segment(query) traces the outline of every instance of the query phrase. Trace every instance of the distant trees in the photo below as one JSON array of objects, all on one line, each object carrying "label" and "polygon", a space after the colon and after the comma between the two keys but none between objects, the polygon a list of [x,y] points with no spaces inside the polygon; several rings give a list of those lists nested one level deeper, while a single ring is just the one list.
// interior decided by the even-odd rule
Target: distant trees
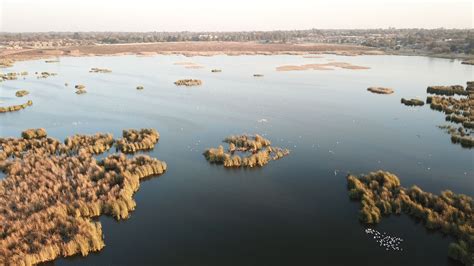
[{"label": "distant trees", "polygon": [[305,30],[273,31],[218,32],[91,32],[75,33],[65,32],[28,33],[0,33],[0,44],[7,44],[11,42],[53,42],[53,45],[75,45],[99,43],[111,44],[126,43],[171,42],[194,41],[229,41],[240,42],[255,41],[267,43],[294,43],[313,42],[344,44],[353,44],[385,49],[412,49],[424,52],[435,53],[459,53],[474,54],[474,31],[470,29],[399,29],[391,28],[389,29],[345,30],[319,30],[315,29]]}]

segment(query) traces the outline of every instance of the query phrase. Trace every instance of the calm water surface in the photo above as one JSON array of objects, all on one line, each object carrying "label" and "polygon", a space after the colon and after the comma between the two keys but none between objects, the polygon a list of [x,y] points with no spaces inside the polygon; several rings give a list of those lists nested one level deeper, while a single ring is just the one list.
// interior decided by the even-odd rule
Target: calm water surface
[{"label": "calm water surface", "polygon": [[[369,56],[349,57],[326,55],[321,60],[292,56],[233,56],[196,57],[170,56],[140,57],[133,56],[105,57],[61,58],[61,63],[47,64],[42,60],[17,63],[14,67],[3,71],[29,71],[31,75],[22,80],[0,83],[0,101],[11,103],[32,99],[35,105],[22,111],[1,115],[0,136],[18,136],[25,128],[44,127],[52,137],[61,139],[76,133],[112,132],[118,138],[123,128],[157,128],[161,136],[159,143],[149,154],[167,162],[168,170],[163,176],[145,181],[135,196],[137,207],[128,220],[119,222],[107,217],[101,218],[106,246],[102,251],[88,256],[56,260],[55,265],[457,265],[446,257],[450,238],[424,229],[423,225],[404,215],[385,218],[373,228],[404,239],[402,252],[385,251],[364,230],[357,217],[359,204],[348,200],[345,176],[349,172],[361,174],[380,169],[388,170],[398,175],[404,186],[418,185],[424,190],[437,193],[445,189],[474,196],[473,151],[451,144],[449,136],[435,126],[445,123],[443,114],[424,107],[410,108],[400,104],[400,98],[426,97],[425,89],[429,85],[465,84],[466,80],[473,80],[472,66],[462,65],[457,61],[419,57],[385,56]],[[208,164],[201,153],[207,148],[217,146],[227,134],[260,133],[269,138],[275,145],[291,149],[291,155],[260,169],[236,170]],[[286,64],[325,63],[329,59],[372,67],[368,70],[276,72],[275,67]],[[205,83],[199,87],[176,87],[172,82],[183,78],[199,78]],[[395,88],[393,95],[375,95],[365,91],[368,86],[383,86]],[[203,65],[204,69],[187,69],[173,63],[190,61]],[[39,80],[32,74],[37,71],[57,72],[58,76]],[[87,73],[91,67],[111,68],[114,72],[107,74]],[[74,84],[86,84],[88,94],[75,95]],[[27,89],[31,94],[25,98],[16,98],[14,94],[17,89]],[[212,68],[221,68],[223,73],[210,73]],[[254,73],[264,73],[264,78],[253,78]],[[142,91],[135,90],[138,84],[146,88]]]}]

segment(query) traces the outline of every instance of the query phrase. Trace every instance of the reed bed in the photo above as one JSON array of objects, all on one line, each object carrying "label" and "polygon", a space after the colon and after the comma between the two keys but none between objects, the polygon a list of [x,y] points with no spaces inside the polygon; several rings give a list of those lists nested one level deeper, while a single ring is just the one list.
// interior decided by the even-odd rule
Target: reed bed
[{"label": "reed bed", "polygon": [[474,262],[474,203],[471,197],[461,194],[455,194],[450,190],[443,191],[438,195],[422,191],[419,187],[414,186],[407,188],[401,186],[398,177],[391,173],[383,171],[376,171],[360,177],[348,174],[347,179],[350,198],[361,202],[361,208],[359,214],[359,220],[365,224],[377,224],[384,216],[388,216],[392,214],[399,215],[404,213],[415,219],[422,221],[424,226],[430,230],[436,230],[449,235],[458,241],[450,244],[448,250],[449,257],[459,261],[466,265],[472,265]]}]

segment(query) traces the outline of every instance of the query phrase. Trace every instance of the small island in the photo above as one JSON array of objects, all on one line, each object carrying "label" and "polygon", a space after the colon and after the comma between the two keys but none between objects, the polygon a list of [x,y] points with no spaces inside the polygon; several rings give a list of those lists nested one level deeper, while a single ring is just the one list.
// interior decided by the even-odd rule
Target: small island
[{"label": "small island", "polygon": [[26,103],[18,105],[14,105],[3,107],[0,106],[0,113],[4,113],[11,112],[19,111],[26,108],[27,107],[32,105],[34,103],[30,100],[29,99]]},{"label": "small island", "polygon": [[401,101],[401,103],[407,106],[422,106],[424,105],[424,101],[417,99],[408,99],[402,98]]},{"label": "small island", "polygon": [[[166,163],[145,155],[129,157],[122,153],[108,155],[102,159],[96,159],[93,155],[108,151],[115,141],[111,134],[77,135],[67,138],[64,143],[49,137],[44,129],[31,129],[23,131],[22,138],[0,138],[0,168],[7,176],[0,183],[0,200],[3,247],[0,251],[0,263],[6,265],[30,265],[53,260],[59,257],[66,257],[78,254],[84,256],[100,250],[105,246],[101,223],[94,218],[107,214],[118,220],[127,219],[136,206],[133,195],[140,188],[140,181],[146,178],[163,174],[167,169]],[[146,131],[157,132],[151,129]]]},{"label": "small island", "polygon": [[20,90],[15,93],[16,97],[21,97],[25,96],[29,94],[29,91],[25,90]]},{"label": "small island", "polygon": [[154,129],[144,129],[138,130],[130,129],[128,130],[123,130],[123,138],[117,141],[117,149],[124,153],[134,153],[138,151],[150,150],[154,148],[155,145],[158,141],[160,136],[158,132]]},{"label": "small island", "polygon": [[198,86],[202,85],[202,81],[197,79],[183,79],[175,82],[173,83],[177,86]]},{"label": "small island", "polygon": [[[261,167],[269,163],[270,161],[279,159],[289,155],[290,151],[289,150],[271,146],[271,142],[257,134],[255,136],[241,135],[228,137],[223,141],[229,144],[228,150],[226,152],[221,144],[218,148],[211,148],[206,150],[203,154],[210,163],[218,164],[222,164],[226,167],[246,167],[250,168],[258,166]],[[241,153],[243,157],[242,157],[235,153]]]},{"label": "small island", "polygon": [[[458,143],[465,148],[470,148],[474,147],[474,136],[472,136],[474,125],[474,102],[472,97],[474,96],[474,81],[467,81],[465,90],[462,85],[446,86],[430,86],[427,90],[428,92],[436,95],[427,97],[426,103],[429,104],[431,109],[445,113],[445,120],[452,123],[461,125],[457,129],[451,125],[446,125],[439,127],[441,128],[451,135],[451,141],[454,143]],[[469,131],[466,129],[472,129]]]},{"label": "small island", "polygon": [[365,224],[377,224],[384,216],[388,216],[392,214],[399,215],[404,213],[415,219],[421,220],[426,228],[430,230],[436,230],[449,235],[458,241],[449,245],[448,254],[450,257],[467,265],[472,265],[474,262],[474,247],[473,243],[474,229],[474,202],[471,197],[461,194],[456,194],[448,190],[441,192],[441,196],[425,192],[415,185],[410,188],[405,188],[401,186],[398,177],[391,173],[383,171],[376,171],[360,177],[348,174],[347,179],[350,198],[361,202],[361,208],[359,212],[359,220]]},{"label": "small island", "polygon": [[370,87],[366,89],[368,90],[367,91],[377,94],[390,94],[394,93],[394,90],[390,88],[380,87]]}]

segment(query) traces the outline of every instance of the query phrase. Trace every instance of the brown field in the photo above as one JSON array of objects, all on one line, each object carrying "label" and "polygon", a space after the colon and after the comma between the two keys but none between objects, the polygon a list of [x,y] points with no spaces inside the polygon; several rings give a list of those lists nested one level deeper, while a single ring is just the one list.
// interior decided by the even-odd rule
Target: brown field
[{"label": "brown field", "polygon": [[335,68],[339,68],[355,70],[370,69],[370,67],[361,66],[353,65],[349,63],[343,62],[329,62],[331,63],[317,64],[293,65],[290,65],[280,66],[275,69],[278,71],[293,71],[314,70],[334,70]]},{"label": "brown field", "polygon": [[278,54],[303,55],[329,53],[333,54],[344,55],[382,54],[383,52],[367,47],[348,45],[320,44],[307,44],[303,45],[293,44],[264,44],[252,42],[166,42],[162,43],[130,44],[101,45],[97,45],[57,48],[55,49],[31,49],[9,50],[0,50],[0,59],[28,60],[31,59],[48,58],[60,56],[83,56],[106,55],[117,55],[134,54],[140,56],[147,56],[159,54],[181,54],[187,56],[209,56],[221,54],[232,55],[269,55]]}]

